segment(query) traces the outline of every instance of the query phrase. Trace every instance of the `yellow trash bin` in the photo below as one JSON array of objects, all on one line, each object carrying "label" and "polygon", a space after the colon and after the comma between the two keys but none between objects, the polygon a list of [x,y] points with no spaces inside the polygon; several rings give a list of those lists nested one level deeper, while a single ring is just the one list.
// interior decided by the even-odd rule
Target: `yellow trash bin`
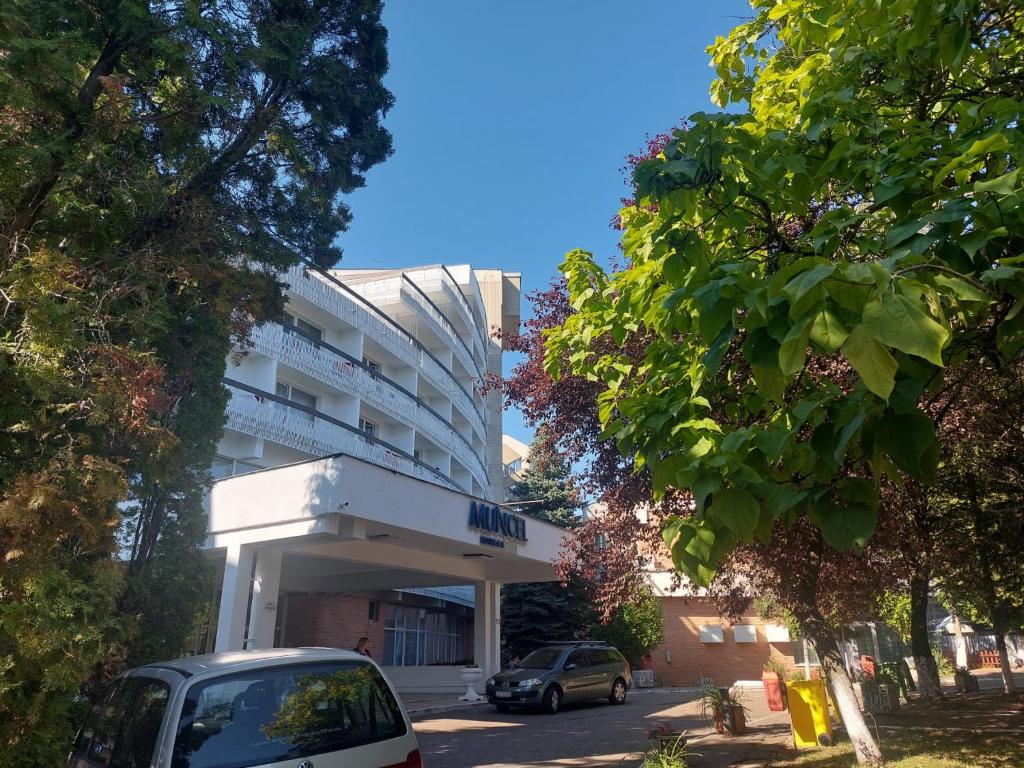
[{"label": "yellow trash bin", "polygon": [[832,731],[826,686],[824,680],[816,680],[796,681],[787,683],[789,705],[794,743],[797,748],[832,745]]}]

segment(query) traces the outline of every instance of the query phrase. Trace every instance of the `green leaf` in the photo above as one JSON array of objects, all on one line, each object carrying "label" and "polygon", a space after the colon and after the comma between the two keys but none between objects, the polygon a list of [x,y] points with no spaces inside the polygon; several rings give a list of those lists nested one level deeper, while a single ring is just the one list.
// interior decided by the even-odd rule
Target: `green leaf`
[{"label": "green leaf", "polygon": [[874,532],[877,520],[875,507],[865,503],[852,503],[840,504],[826,494],[814,504],[809,514],[810,521],[820,529],[825,540],[831,546],[842,551],[863,547]]},{"label": "green leaf", "polygon": [[714,494],[709,512],[714,514],[715,518],[732,531],[740,538],[748,542],[752,541],[754,531],[757,526],[760,513],[760,507],[756,498],[748,492],[740,488],[727,488]]},{"label": "green leaf", "polygon": [[924,358],[938,366],[943,366],[942,351],[950,336],[950,331],[930,317],[918,305],[905,295],[884,293],[880,299],[869,302],[865,307],[863,314],[864,327],[874,339],[895,349]]},{"label": "green leaf", "polygon": [[1020,168],[1016,168],[1011,172],[990,180],[975,182],[974,189],[976,195],[981,195],[988,192],[1002,196],[1006,196],[1013,193],[1017,184]]},{"label": "green leaf", "polygon": [[810,339],[830,353],[837,351],[845,342],[849,335],[849,330],[843,325],[832,311],[828,309],[824,309],[815,316],[810,329]]},{"label": "green leaf", "polygon": [[809,337],[811,330],[811,321],[807,320],[803,323],[793,327],[787,335],[782,344],[779,351],[779,366],[784,376],[792,376],[801,370],[804,365]]},{"label": "green leaf", "polygon": [[920,411],[899,415],[888,414],[874,420],[866,430],[875,448],[880,449],[902,470],[919,481],[929,483],[934,480],[938,461],[938,444],[934,424],[930,418]]},{"label": "green leaf", "polygon": [[895,384],[895,374],[898,366],[896,361],[885,346],[875,340],[863,325],[858,325],[851,332],[842,349],[843,354],[858,373],[869,390],[884,400],[888,400]]}]

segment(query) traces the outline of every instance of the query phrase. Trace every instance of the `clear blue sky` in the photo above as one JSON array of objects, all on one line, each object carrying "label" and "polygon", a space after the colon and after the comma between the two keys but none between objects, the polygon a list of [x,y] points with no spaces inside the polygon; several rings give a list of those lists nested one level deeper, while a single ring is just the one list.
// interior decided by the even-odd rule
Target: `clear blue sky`
[{"label": "clear blue sky", "polygon": [[[664,131],[692,112],[714,110],[707,92],[714,73],[708,65],[707,45],[751,14],[745,0],[636,0],[630,3],[596,0],[388,0],[383,18],[389,31],[390,73],[385,81],[397,100],[386,122],[394,137],[395,155],[369,173],[366,187],[348,198],[355,220],[341,241],[348,267],[402,267],[425,263],[467,264],[522,271],[524,294],[548,284],[567,250],[581,246],[607,258],[616,252],[617,234],[608,224],[627,191],[621,171],[626,155],[641,148],[646,135]],[[505,412],[505,431],[528,442],[530,435],[517,412]],[[515,363],[513,356],[506,355],[506,371]]]}]

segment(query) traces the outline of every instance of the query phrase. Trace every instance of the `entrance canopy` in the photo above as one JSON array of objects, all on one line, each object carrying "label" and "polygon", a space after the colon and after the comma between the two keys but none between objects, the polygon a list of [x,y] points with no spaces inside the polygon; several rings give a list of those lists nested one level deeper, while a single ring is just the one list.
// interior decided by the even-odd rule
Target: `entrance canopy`
[{"label": "entrance canopy", "polygon": [[499,584],[556,580],[554,568],[564,530],[478,499],[347,455],[337,455],[218,480],[211,491],[207,549],[225,562],[216,644],[217,651],[272,647],[279,592],[346,592],[475,585],[475,650],[477,663],[487,671],[498,668]]}]

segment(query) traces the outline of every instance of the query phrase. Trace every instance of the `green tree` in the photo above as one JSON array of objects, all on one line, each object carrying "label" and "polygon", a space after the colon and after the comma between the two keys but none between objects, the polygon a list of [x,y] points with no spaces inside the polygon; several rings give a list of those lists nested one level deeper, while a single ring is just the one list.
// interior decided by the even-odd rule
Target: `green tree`
[{"label": "green tree", "polygon": [[[639,163],[635,171],[636,199],[620,213],[628,268],[609,275],[583,250],[570,253],[563,267],[575,313],[548,340],[551,365],[568,359],[571,370],[601,381],[600,415],[606,434],[653,475],[654,489],[692,488],[697,514],[669,521],[666,532],[677,565],[700,584],[709,584],[719,563],[741,542],[770,539],[776,522],[810,521],[829,545],[841,549],[862,548],[877,526],[879,476],[934,482],[939,450],[929,404],[955,395],[981,364],[1001,365],[1018,358],[1024,345],[1024,223],[1021,113],[1024,100],[1024,8],[1006,0],[968,0],[923,6],[916,1],[754,0],[755,16],[710,48],[718,76],[711,93],[717,104],[747,104],[747,112],[692,116],[690,130],[677,132],[657,157]],[[858,712],[838,654],[822,656],[861,763],[879,763],[882,757]],[[648,341],[642,360],[591,351],[592,341],[609,337],[620,347],[641,333]],[[941,375],[947,364],[957,377]]]},{"label": "green tree", "polygon": [[[578,579],[563,582],[548,582],[509,584],[502,587],[501,612],[502,641],[505,655],[521,657],[550,640],[582,639],[590,636],[596,619],[584,586]],[[571,528],[579,522],[580,502],[568,464],[554,446],[542,427],[531,442],[527,468],[509,490],[510,501],[521,513],[564,528]],[[517,502],[534,502],[516,506]]]},{"label": "green tree", "polygon": [[517,509],[526,514],[564,528],[572,528],[580,522],[581,501],[580,495],[573,481],[570,467],[555,445],[545,429],[541,428],[531,442],[526,467],[519,478],[509,488],[509,499]]},{"label": "green tree", "polygon": [[1016,690],[1005,639],[1007,634],[1024,628],[1024,485],[1024,447],[1020,438],[1024,427],[1024,363],[997,370],[987,370],[964,385],[969,404],[957,410],[951,424],[950,438],[944,441],[943,459],[939,473],[940,482],[932,490],[929,501],[937,541],[935,578],[945,603],[960,616],[974,624],[987,624],[993,628],[1000,657],[1004,689],[1007,694]]},{"label": "green tree", "polygon": [[658,646],[664,640],[664,620],[661,600],[645,585],[636,591],[629,601],[618,608],[607,623],[599,624],[596,629],[597,637],[616,647],[634,667],[639,666],[642,656]]},{"label": "green tree", "polygon": [[381,81],[387,68],[386,37],[376,0],[265,0],[155,4],[144,1],[18,0],[0,6],[0,375],[0,686],[0,763],[13,767],[59,765],[67,749],[73,703],[86,677],[107,672],[115,659],[145,660],[178,651],[198,598],[206,596],[200,547],[205,526],[200,498],[223,422],[225,360],[233,344],[243,344],[251,325],[276,316],[283,306],[278,274],[304,257],[326,267],[341,257],[334,240],[351,218],[341,196],[363,184],[363,173],[390,153],[390,138],[379,122],[392,101]]}]

